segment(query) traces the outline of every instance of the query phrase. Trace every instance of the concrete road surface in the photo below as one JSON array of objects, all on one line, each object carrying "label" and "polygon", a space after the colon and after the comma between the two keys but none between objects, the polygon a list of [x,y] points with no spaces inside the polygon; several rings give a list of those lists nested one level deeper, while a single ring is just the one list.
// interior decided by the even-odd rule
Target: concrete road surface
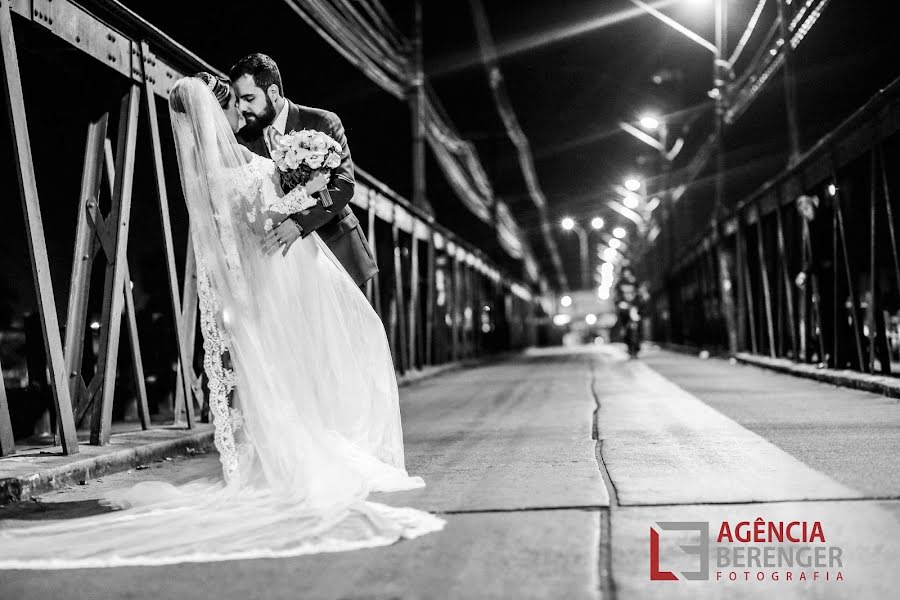
[{"label": "concrete road surface", "polygon": [[[402,395],[408,470],[427,479],[427,489],[379,496],[380,501],[439,512],[449,521],[445,531],[380,549],[275,560],[257,560],[161,567],[46,572],[0,571],[0,598],[579,598],[891,598],[900,584],[895,556],[900,548],[900,405],[898,401],[718,361],[658,352],[630,362],[610,346],[534,351],[502,363],[450,373],[404,388]],[[754,522],[758,517],[766,522],[820,521],[826,546],[842,548],[841,568],[717,568],[716,538],[721,523]],[[213,454],[163,462],[40,498],[40,502],[0,507],[0,519],[57,519],[103,511],[96,500],[104,491],[148,478],[186,482],[215,469],[217,457]],[[662,529],[658,524],[676,521],[710,523],[709,580],[687,581],[679,573],[698,569],[699,560],[678,547],[698,544],[701,534]],[[659,533],[659,570],[674,572],[680,581],[650,581],[650,527]]]}]

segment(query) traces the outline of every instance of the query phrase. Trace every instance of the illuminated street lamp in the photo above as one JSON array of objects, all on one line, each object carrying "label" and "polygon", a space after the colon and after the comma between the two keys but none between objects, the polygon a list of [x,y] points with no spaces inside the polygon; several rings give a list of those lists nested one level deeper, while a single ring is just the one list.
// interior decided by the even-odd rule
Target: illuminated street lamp
[{"label": "illuminated street lamp", "polygon": [[594,217],[591,222],[591,226],[594,230],[598,230],[602,229],[604,225],[604,221],[603,219],[599,217]]},{"label": "illuminated street lamp", "polygon": [[613,230],[613,234],[615,238],[621,239],[625,237],[627,233],[625,229],[621,227],[617,227]]},{"label": "illuminated street lamp", "polygon": [[618,239],[610,239],[608,243],[609,247],[615,250],[618,250],[621,246],[622,242]]},{"label": "illuminated street lamp", "polygon": [[644,115],[640,120],[640,125],[646,129],[652,130],[656,130],[659,126],[659,120],[655,117],[648,115]]},{"label": "illuminated street lamp", "polygon": [[562,219],[561,224],[563,229],[568,231],[574,229],[575,223],[572,218],[567,217]]},{"label": "illuminated street lamp", "polygon": [[[713,54],[713,80],[715,88],[709,94],[715,101],[715,136],[718,147],[716,173],[716,190],[715,215],[721,209],[724,190],[724,172],[725,168],[723,146],[726,105],[726,85],[732,66],[726,57],[727,47],[726,41],[727,27],[727,0],[714,0],[715,24],[715,44],[709,41],[660,11],[643,0],[630,0],[630,2],[708,50]],[[789,31],[785,17],[783,0],[779,0],[778,5],[779,20],[781,21],[783,38],[788,36],[785,32]],[[785,56],[789,57],[791,44],[787,44],[787,52]],[[789,69],[789,60],[785,59],[787,64],[785,69]]]},{"label": "illuminated street lamp", "polygon": [[641,187],[641,182],[637,179],[632,177],[627,179],[624,183],[626,189],[632,192],[638,191]]},{"label": "illuminated street lamp", "polygon": [[626,207],[630,209],[634,209],[638,207],[639,201],[637,197],[629,195],[623,199],[623,203]]}]

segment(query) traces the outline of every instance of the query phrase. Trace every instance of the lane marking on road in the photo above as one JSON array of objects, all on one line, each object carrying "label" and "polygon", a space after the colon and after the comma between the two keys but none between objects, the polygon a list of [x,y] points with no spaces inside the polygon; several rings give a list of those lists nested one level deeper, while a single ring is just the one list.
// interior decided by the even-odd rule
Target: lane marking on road
[{"label": "lane marking on road", "polygon": [[594,362],[596,394],[599,402],[597,429],[603,459],[620,506],[682,505],[687,504],[728,504],[781,501],[863,499],[862,494],[813,469],[704,403],[639,361],[623,361],[611,352],[602,352]]}]

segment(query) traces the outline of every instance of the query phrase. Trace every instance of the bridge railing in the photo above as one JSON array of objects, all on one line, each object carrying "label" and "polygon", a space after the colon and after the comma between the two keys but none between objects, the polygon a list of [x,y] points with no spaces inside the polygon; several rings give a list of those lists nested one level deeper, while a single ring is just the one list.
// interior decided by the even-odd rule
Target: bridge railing
[{"label": "bridge railing", "polygon": [[[677,259],[673,270],[660,269],[652,274],[655,281],[651,314],[654,338],[678,344],[717,348],[870,373],[896,373],[900,368],[900,255],[898,251],[898,160],[900,156],[900,78],[879,93],[790,166],[743,201],[718,227],[711,227]],[[646,265],[664,265],[662,243],[647,256]]]},{"label": "bridge railing", "polygon": [[[63,452],[78,452],[77,423],[90,421],[90,443],[107,444],[111,434],[114,399],[129,380],[143,429],[152,427],[128,254],[132,209],[148,192],[135,188],[136,155],[149,156],[162,234],[169,311],[172,318],[171,356],[176,366],[172,395],[175,420],[194,428],[205,397],[202,376],[197,374],[197,295],[194,259],[186,228],[172,218],[172,211],[183,206],[174,165],[167,110],[162,109],[171,87],[184,73],[215,69],[116,1],[98,0],[77,3],[66,0],[0,0],[0,43],[10,131],[24,213],[48,382]],[[361,168],[353,204],[365,226],[380,266],[380,274],[368,284],[366,294],[385,323],[399,373],[535,343],[539,299],[524,285],[501,271],[479,250],[436,222]],[[41,128],[40,118],[29,123],[15,32],[21,27],[42,32],[106,66],[110,72],[109,96],[119,107],[91,118],[87,128],[80,190],[54,190],[54,194],[78,204],[66,316],[58,316],[30,133]],[[0,457],[16,451],[6,391],[0,386]],[[122,328],[128,333],[127,359],[119,363],[119,346]],[[101,310],[100,319],[88,325],[91,310]],[[147,132],[138,137],[139,121],[147,123]],[[92,292],[91,283],[104,283]]]}]

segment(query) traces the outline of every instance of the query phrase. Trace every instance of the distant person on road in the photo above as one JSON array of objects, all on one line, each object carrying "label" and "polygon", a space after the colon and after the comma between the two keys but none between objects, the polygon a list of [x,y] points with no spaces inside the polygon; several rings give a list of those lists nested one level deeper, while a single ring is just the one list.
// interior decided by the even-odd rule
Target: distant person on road
[{"label": "distant person on road", "polygon": [[616,327],[622,340],[627,346],[629,355],[634,358],[638,354],[641,341],[641,321],[646,293],[639,284],[632,270],[628,265],[621,269],[620,274],[615,286],[614,301],[617,318]]}]

